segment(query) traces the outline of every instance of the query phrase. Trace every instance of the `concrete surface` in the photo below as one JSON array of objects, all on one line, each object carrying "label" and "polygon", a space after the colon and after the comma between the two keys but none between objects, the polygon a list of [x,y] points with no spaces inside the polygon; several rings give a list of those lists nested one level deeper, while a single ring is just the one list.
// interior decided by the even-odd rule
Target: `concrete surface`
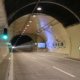
[{"label": "concrete surface", "polygon": [[7,73],[8,74],[9,62],[10,62],[9,57],[9,55],[7,55],[2,61],[1,63],[0,61],[0,80],[7,80],[7,75],[8,77]]}]

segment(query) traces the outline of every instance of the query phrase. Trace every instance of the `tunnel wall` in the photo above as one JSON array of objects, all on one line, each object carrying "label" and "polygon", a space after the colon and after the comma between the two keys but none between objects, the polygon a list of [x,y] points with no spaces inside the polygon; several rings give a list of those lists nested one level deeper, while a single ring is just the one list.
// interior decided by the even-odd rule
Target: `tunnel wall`
[{"label": "tunnel wall", "polygon": [[[9,62],[9,51],[8,47],[5,43],[5,42],[1,40],[1,35],[0,37],[0,80],[5,80],[7,75],[7,73]],[[6,25],[7,27],[7,21],[4,8],[3,1],[4,0],[0,0],[0,36],[3,32],[3,29]]]},{"label": "tunnel wall", "polygon": [[7,76],[8,73],[9,61],[10,63],[9,58],[10,56],[8,46],[6,44],[5,45],[3,41],[0,41],[0,80],[5,80]]},{"label": "tunnel wall", "polygon": [[[49,30],[51,27],[51,29],[53,33],[54,34],[50,33],[50,30],[49,33],[52,34],[53,38],[54,37],[56,41],[57,42],[53,44],[53,49],[51,49],[52,52],[56,52],[60,53],[69,54],[70,52],[70,42],[68,34],[66,30],[62,24],[58,21],[50,16],[44,15],[40,14],[42,15],[40,15],[37,17],[36,18],[32,24],[31,23],[31,27],[28,28],[25,34],[25,35],[28,34],[32,34],[30,35],[34,34],[34,36],[33,38],[38,38],[38,36],[39,34],[45,39],[43,40],[47,40],[47,39],[44,33],[45,30],[41,31],[37,36],[35,34],[36,34],[36,30],[40,30],[41,25],[40,22],[39,18],[43,19],[43,24],[44,22],[46,23],[42,25],[44,25],[48,23],[50,24],[48,25],[49,27],[48,26]],[[20,18],[11,24],[10,28],[9,29],[10,35],[11,33],[11,38],[16,35],[19,34],[20,34],[19,29],[21,30],[22,28],[21,24],[22,26],[23,24],[22,25],[23,21],[26,22],[23,20],[26,20],[24,19],[28,17],[26,16],[21,18]],[[62,41],[64,45],[62,46],[60,46],[60,44]],[[49,22],[53,20],[54,21],[50,23]],[[48,31],[48,29],[46,28],[47,33]],[[34,25],[33,26],[34,23],[38,23]],[[48,38],[49,40],[51,39],[49,38]],[[58,44],[59,42],[59,46]],[[34,28],[36,29],[33,29]],[[34,31],[31,31],[32,30]]]},{"label": "tunnel wall", "polygon": [[[59,23],[54,26],[53,24],[53,29],[56,40],[56,44],[58,45],[55,45],[55,47],[54,52],[66,54],[69,54],[70,52],[70,42],[68,34],[66,30],[63,26],[64,25],[60,25],[62,24],[60,23]],[[61,42],[63,42],[63,45],[61,45]]]},{"label": "tunnel wall", "polygon": [[79,48],[80,44],[80,24],[76,25],[70,26],[67,28],[68,35],[69,34],[71,46],[70,51],[69,57],[77,59],[80,59],[80,52]]},{"label": "tunnel wall", "polygon": [[[48,16],[44,15],[46,16],[42,15],[39,15],[38,18],[39,19],[35,22],[40,23],[36,26],[39,28],[39,27],[43,28],[44,26],[44,30],[42,31],[43,35],[44,33],[48,42],[48,44],[47,42],[48,46],[47,49],[48,47],[48,52],[54,52],[58,53],[69,54],[70,50],[70,42],[68,34],[66,30],[66,28],[64,28],[64,27],[59,21],[54,18],[50,17],[52,16]],[[61,44],[61,43],[63,43],[62,47]],[[51,21],[53,22],[50,22]],[[46,27],[48,28],[45,28]]]}]

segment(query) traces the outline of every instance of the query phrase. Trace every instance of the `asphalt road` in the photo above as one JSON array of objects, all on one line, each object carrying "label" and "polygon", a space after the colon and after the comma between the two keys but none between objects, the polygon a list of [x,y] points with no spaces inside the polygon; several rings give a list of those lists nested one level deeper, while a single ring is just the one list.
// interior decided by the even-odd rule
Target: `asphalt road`
[{"label": "asphalt road", "polygon": [[40,52],[36,53],[38,52],[30,53],[25,53],[21,52],[23,53],[15,53],[14,56],[14,61],[13,59],[14,63],[13,65],[14,77],[13,75],[14,80],[80,80],[80,61],[79,61],[68,59],[59,55],[56,55],[56,53],[42,53]]}]

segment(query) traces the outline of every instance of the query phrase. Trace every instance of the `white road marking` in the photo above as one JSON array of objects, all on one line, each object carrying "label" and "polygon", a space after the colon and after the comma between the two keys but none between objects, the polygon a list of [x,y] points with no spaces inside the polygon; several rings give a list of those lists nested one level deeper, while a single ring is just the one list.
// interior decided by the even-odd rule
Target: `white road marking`
[{"label": "white road marking", "polygon": [[54,66],[53,67],[53,68],[65,74],[70,76],[71,77],[75,78],[76,76],[63,70]]}]

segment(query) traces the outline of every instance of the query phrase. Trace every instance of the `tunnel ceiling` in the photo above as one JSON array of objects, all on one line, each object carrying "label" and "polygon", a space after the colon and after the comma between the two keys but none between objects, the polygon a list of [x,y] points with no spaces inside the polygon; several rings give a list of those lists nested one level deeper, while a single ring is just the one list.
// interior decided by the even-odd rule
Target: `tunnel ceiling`
[{"label": "tunnel ceiling", "polygon": [[[80,13],[80,0],[40,0],[39,4],[37,4],[43,8],[44,9],[40,12],[43,13],[50,15],[58,20],[66,27],[73,24],[79,23]],[[8,19],[8,23],[11,24],[13,21],[22,16],[28,14],[32,12],[34,8],[36,3],[37,3],[38,0],[5,0],[5,6],[7,14]],[[62,7],[65,6],[68,8],[70,9],[68,10]],[[56,3],[63,5],[64,6],[57,5]],[[38,12],[36,10],[35,9],[34,13]]]}]

